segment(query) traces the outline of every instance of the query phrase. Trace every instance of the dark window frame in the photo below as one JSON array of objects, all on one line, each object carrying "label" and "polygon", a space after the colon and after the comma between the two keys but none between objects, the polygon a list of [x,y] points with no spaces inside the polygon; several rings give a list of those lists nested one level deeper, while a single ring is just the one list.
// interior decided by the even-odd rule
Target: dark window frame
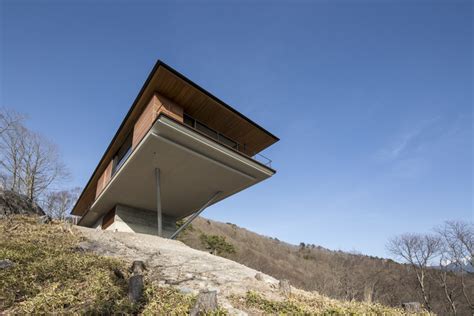
[{"label": "dark window frame", "polygon": [[133,132],[130,132],[120,147],[115,154],[113,158],[112,175],[114,175],[120,168],[128,158],[130,155],[132,151],[133,136]]},{"label": "dark window frame", "polygon": [[240,143],[228,137],[214,129],[203,123],[197,120],[193,117],[185,113],[183,115],[183,123],[186,125],[191,127],[197,131],[215,140],[220,144],[238,151],[245,150],[245,145],[241,147]]}]

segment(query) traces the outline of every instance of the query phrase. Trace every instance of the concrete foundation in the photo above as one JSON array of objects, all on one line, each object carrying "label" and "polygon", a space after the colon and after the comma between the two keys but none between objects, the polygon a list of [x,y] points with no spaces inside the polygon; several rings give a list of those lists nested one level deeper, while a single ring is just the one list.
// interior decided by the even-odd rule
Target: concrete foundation
[{"label": "concrete foundation", "polygon": [[[126,232],[131,232],[154,235],[158,235],[157,220],[157,211],[152,211],[139,209],[123,205],[116,205],[115,211],[114,222],[105,229],[108,230]],[[162,237],[169,238],[176,230],[176,219],[165,214],[164,213],[162,218],[163,224]],[[92,227],[101,228],[102,222],[102,218]]]}]

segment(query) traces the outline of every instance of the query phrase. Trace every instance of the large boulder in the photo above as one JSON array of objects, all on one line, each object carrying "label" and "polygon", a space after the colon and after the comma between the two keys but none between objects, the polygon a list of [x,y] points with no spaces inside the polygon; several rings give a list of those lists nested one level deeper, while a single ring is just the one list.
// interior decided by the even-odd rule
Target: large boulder
[{"label": "large boulder", "polygon": [[32,201],[25,196],[9,190],[0,190],[0,216],[6,216],[15,214],[24,215],[37,215],[41,216],[45,215],[45,214],[41,207],[36,203]]}]

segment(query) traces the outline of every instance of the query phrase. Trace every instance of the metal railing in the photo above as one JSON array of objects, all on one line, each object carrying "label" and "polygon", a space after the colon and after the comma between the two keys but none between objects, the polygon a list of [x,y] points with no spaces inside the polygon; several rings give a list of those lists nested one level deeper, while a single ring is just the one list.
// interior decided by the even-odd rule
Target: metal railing
[{"label": "metal railing", "polygon": [[253,159],[261,163],[266,166],[271,168],[272,166],[272,160],[269,158],[261,154],[257,153],[252,156],[252,160]]},{"label": "metal railing", "polygon": [[[191,116],[187,114],[184,114],[185,122],[186,125],[193,128],[193,129],[210,137],[225,146],[238,151],[246,155],[248,155],[246,152],[246,145],[244,144],[243,146],[239,143],[231,138],[221,133],[205,124]],[[254,153],[248,156],[252,157],[251,158],[262,164],[271,168],[272,160],[265,156],[258,153]],[[235,143],[235,147],[225,143],[222,139]],[[198,127],[200,125],[206,129],[213,133],[211,134],[206,132]]]}]

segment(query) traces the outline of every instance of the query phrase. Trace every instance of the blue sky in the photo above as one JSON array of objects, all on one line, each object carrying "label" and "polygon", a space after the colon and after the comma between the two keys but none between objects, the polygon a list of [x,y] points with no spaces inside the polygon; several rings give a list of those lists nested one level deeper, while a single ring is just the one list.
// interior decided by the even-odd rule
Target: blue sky
[{"label": "blue sky", "polygon": [[264,152],[279,172],[273,178],[209,208],[204,216],[240,226],[296,244],[302,241],[334,249],[355,250],[371,255],[386,256],[385,243],[390,236],[405,232],[424,232],[448,219],[473,219],[473,6],[471,1],[282,1],[278,2],[224,1],[163,2],[153,1],[1,1],[0,104],[28,114],[28,126],[56,142],[73,176],[70,186],[85,184],[158,57],[281,138],[280,142]]}]

